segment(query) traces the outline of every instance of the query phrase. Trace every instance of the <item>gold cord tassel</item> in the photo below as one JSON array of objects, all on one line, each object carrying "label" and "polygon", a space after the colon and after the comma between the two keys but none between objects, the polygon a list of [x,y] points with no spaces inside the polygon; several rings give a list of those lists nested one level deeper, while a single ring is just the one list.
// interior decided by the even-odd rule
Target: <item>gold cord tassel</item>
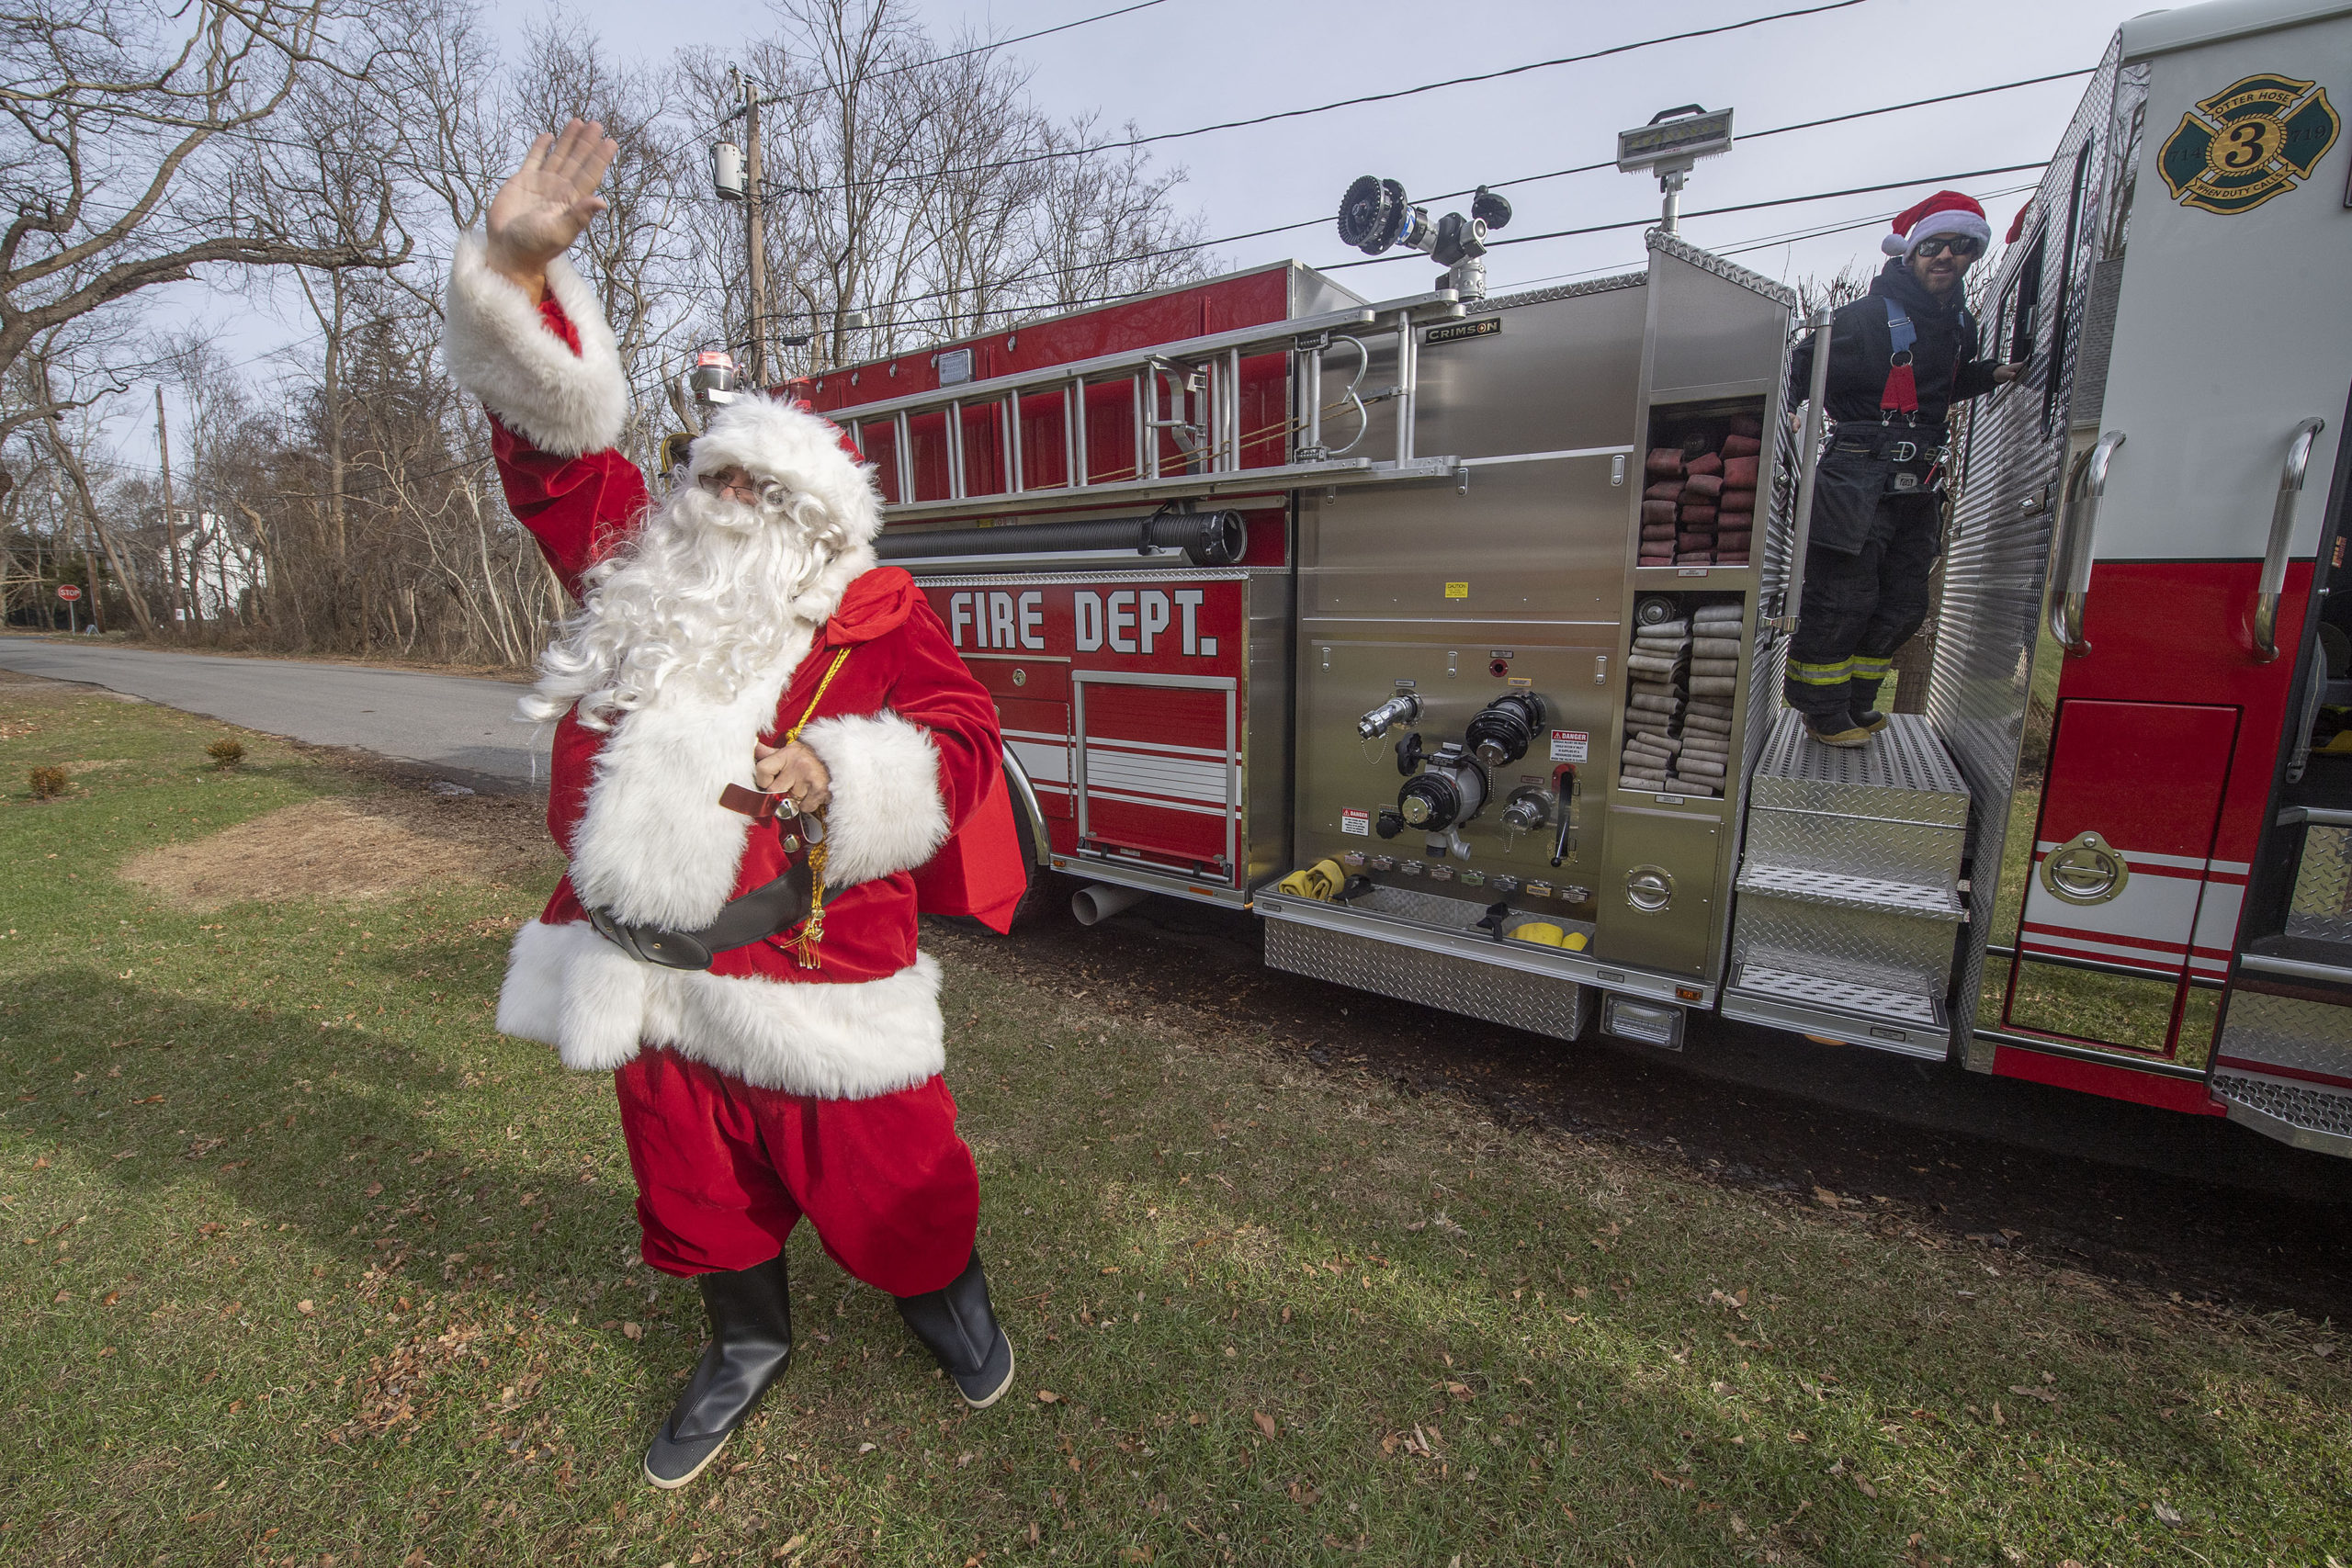
[{"label": "gold cord tassel", "polygon": [[[820,966],[816,949],[822,939],[825,886],[826,845],[820,838],[808,845],[808,861],[811,877],[810,911],[797,933],[786,942],[800,967],[812,970]],[[797,740],[851,652],[845,648],[838,651],[803,714],[784,739],[787,746]]]}]

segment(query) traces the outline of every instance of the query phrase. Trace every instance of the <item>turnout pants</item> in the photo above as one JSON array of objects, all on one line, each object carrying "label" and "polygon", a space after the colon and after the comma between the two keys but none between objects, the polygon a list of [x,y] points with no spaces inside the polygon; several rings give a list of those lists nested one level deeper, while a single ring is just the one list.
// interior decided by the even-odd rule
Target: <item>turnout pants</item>
[{"label": "turnout pants", "polygon": [[940,1077],[892,1094],[860,1100],[819,1100],[755,1088],[668,1049],[647,1047],[615,1073],[622,1125],[638,1189],[644,1261],[678,1277],[749,1269],[776,1257],[797,1221],[806,1214],[828,1254],[854,1277],[894,1296],[913,1296],[944,1288],[971,1262],[979,1203],[973,1154],[955,1131],[956,1106]]},{"label": "turnout pants", "polygon": [[1845,554],[1815,543],[1807,549],[1799,626],[1788,649],[1783,697],[1815,729],[1834,732],[1852,728],[1853,716],[1873,707],[1895,651],[1921,628],[1928,611],[1931,572],[1941,547],[1941,500],[1931,493],[1882,497],[1868,537],[1859,551]]}]

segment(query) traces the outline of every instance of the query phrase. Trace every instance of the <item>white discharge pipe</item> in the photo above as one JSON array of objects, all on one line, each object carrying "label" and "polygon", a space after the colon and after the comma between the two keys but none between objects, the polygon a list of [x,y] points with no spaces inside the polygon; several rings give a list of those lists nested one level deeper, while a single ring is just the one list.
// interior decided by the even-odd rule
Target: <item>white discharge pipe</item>
[{"label": "white discharge pipe", "polygon": [[1148,896],[1147,891],[1140,888],[1104,884],[1091,884],[1080,889],[1071,896],[1072,913],[1081,925],[1091,927],[1133,906]]}]

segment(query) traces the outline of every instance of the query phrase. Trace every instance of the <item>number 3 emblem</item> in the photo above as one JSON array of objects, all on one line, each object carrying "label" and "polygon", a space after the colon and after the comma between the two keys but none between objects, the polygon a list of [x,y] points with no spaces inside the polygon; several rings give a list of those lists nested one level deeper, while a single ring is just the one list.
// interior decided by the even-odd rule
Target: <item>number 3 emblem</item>
[{"label": "number 3 emblem", "polygon": [[2324,90],[2314,83],[2266,73],[2245,78],[2197,104],[2164,144],[2158,168],[2177,202],[2225,216],[2246,212],[2308,178],[2336,139],[2341,124]]}]

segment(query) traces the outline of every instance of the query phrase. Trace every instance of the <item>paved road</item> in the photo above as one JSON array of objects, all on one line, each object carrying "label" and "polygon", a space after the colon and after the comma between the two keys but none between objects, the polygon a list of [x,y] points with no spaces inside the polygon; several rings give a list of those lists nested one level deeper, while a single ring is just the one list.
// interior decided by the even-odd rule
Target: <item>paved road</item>
[{"label": "paved road", "polygon": [[332,663],[223,657],[0,636],[0,667],[55,679],[90,683],[265,732],[318,744],[357,748],[439,769],[465,783],[525,786],[544,777],[546,739],[514,716],[519,685],[507,682]]}]

